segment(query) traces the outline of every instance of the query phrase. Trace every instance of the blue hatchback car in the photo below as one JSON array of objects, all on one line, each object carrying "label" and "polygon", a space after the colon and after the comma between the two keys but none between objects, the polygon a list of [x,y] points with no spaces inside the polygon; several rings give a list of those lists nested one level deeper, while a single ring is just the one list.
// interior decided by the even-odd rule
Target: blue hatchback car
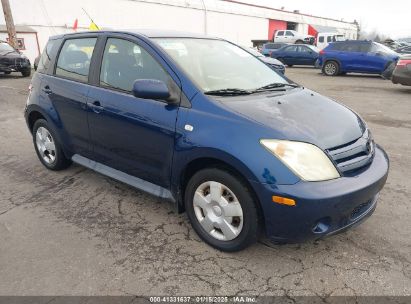
[{"label": "blue hatchback car", "polygon": [[186,211],[194,229],[205,242],[223,251],[240,250],[255,242],[263,231],[272,241],[293,242],[318,238],[334,234],[356,225],[372,214],[376,207],[378,195],[387,178],[389,163],[384,150],[374,143],[372,135],[365,122],[355,113],[341,104],[310,90],[290,82],[247,51],[225,40],[183,33],[147,31],[131,32],[102,31],[70,34],[52,37],[44,50],[33,78],[24,116],[32,136],[35,150],[42,164],[50,170],[62,170],[74,162],[159,197],[173,202],[178,212]]},{"label": "blue hatchback car", "polygon": [[373,41],[347,40],[348,41],[343,41],[331,43],[324,49],[320,53],[319,64],[322,68],[323,73],[328,76],[334,76],[351,72],[373,74],[382,74],[390,65],[395,63],[399,59],[399,55],[388,47]]}]

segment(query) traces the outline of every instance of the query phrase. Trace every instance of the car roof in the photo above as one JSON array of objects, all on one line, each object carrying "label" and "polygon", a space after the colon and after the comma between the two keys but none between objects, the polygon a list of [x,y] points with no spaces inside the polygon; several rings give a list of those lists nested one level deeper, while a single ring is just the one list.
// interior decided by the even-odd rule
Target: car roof
[{"label": "car roof", "polygon": [[332,42],[332,44],[336,44],[351,43],[370,43],[373,41],[369,40],[345,40],[343,41],[338,41]]},{"label": "car roof", "polygon": [[211,39],[218,39],[220,38],[194,33],[181,31],[167,30],[145,29],[131,29],[129,30],[111,30],[89,31],[85,31],[73,33],[68,33],[51,37],[50,39],[56,39],[65,37],[69,37],[73,36],[74,37],[83,35],[99,33],[114,34],[128,34],[144,36],[148,38],[188,38]]}]

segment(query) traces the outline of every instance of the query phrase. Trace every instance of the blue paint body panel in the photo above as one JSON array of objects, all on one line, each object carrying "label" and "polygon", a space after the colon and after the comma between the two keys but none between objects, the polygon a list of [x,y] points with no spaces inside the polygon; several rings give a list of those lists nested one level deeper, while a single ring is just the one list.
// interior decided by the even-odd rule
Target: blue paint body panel
[{"label": "blue paint body panel", "polygon": [[[223,162],[236,170],[248,183],[258,199],[264,217],[266,234],[274,240],[297,241],[331,234],[356,224],[368,216],[375,209],[376,197],[384,185],[388,172],[388,158],[383,150],[377,146],[371,164],[335,180],[320,182],[305,182],[259,143],[261,139],[284,139],[311,143],[319,147],[330,157],[329,150],[358,140],[368,130],[361,118],[343,105],[304,88],[293,88],[244,96],[220,97],[205,95],[175,63],[150,37],[161,37],[161,33],[149,35],[130,32],[97,32],[56,37],[60,42],[69,37],[85,35],[98,35],[97,48],[104,43],[99,40],[112,36],[130,39],[144,47],[170,75],[179,93],[181,104],[170,104],[156,100],[137,98],[131,94],[99,86],[96,80],[96,74],[90,76],[88,83],[81,83],[54,76],[53,59],[47,71],[35,74],[32,81],[33,87],[24,113],[30,128],[32,113],[40,113],[53,127],[66,156],[90,168],[156,195],[182,204],[183,175],[188,165],[194,161],[202,159],[214,159]],[[272,195],[281,195],[296,199],[297,207],[291,207],[272,203]],[[350,219],[358,208],[362,216]],[[93,56],[90,69],[92,75],[96,61]],[[193,127],[187,131],[186,125]]]}]

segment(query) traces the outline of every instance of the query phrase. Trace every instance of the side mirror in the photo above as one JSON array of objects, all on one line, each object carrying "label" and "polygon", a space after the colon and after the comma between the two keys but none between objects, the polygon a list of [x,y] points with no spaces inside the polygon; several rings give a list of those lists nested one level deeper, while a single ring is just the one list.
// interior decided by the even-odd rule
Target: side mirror
[{"label": "side mirror", "polygon": [[139,79],[134,82],[133,87],[133,92],[134,96],[138,98],[149,99],[163,100],[167,101],[170,97],[170,93],[168,88],[166,84],[162,81],[153,79]]}]

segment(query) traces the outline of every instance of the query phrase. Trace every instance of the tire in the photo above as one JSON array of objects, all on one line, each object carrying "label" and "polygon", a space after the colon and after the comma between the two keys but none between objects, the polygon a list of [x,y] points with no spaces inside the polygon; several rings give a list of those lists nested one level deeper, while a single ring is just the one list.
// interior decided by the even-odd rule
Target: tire
[{"label": "tire", "polygon": [[27,68],[27,69],[21,71],[23,77],[29,77],[31,74],[31,68]]},{"label": "tire", "polygon": [[[192,226],[201,239],[211,246],[219,250],[229,252],[233,252],[241,250],[256,242],[258,238],[260,230],[260,218],[257,209],[257,203],[253,197],[248,187],[239,178],[227,171],[217,168],[208,168],[200,171],[193,175],[187,185],[185,192],[185,207]],[[214,195],[215,200],[211,198]]]},{"label": "tire", "polygon": [[46,120],[42,119],[38,119],[34,124],[32,133],[33,139],[33,143],[38,157],[42,164],[48,169],[56,171],[62,170],[66,168],[71,165],[71,160],[67,159],[64,154],[60,144],[56,138],[55,133],[49,125]]},{"label": "tire", "polygon": [[323,74],[327,76],[335,76],[339,74],[339,64],[335,61],[328,61],[324,63],[322,70]]},{"label": "tire", "polygon": [[10,75],[12,73],[9,71],[4,72],[5,75]]},{"label": "tire", "polygon": [[290,64],[287,64],[288,67],[292,67],[294,65]]},{"label": "tire", "polygon": [[298,40],[294,43],[297,44],[304,44],[304,41],[302,40]]}]

